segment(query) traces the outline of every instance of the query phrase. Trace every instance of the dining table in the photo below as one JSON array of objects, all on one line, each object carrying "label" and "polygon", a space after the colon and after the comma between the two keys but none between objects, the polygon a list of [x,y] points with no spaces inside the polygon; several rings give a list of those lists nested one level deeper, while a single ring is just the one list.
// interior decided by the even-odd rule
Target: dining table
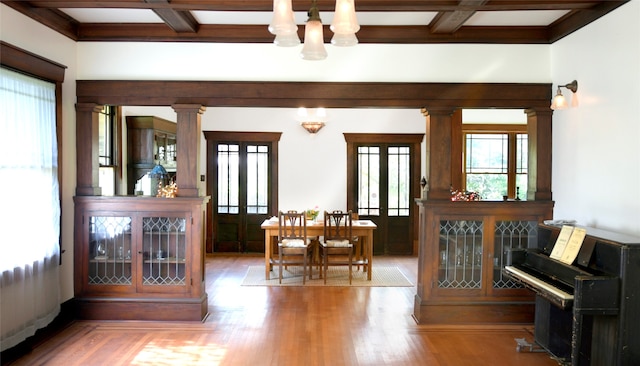
[{"label": "dining table", "polygon": [[[373,238],[373,233],[377,226],[372,220],[352,220],[352,235],[358,239],[361,252],[355,254],[354,265],[362,265],[367,274],[367,278],[370,282],[372,278]],[[260,226],[265,232],[265,279],[269,280],[273,265],[271,258],[278,252],[275,251],[279,230],[279,224],[277,216],[265,220]],[[324,225],[323,221],[307,220],[306,227],[308,237],[320,237],[324,235]]]}]

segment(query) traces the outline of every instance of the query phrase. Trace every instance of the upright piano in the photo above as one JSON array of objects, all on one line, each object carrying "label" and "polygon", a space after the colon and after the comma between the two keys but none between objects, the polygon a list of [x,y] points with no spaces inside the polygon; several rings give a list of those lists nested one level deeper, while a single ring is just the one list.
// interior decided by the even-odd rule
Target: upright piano
[{"label": "upright piano", "polygon": [[534,341],[563,363],[573,365],[640,365],[640,238],[592,228],[585,228],[587,233],[576,259],[569,265],[549,257],[561,230],[561,226],[539,224],[537,248],[515,249],[509,253],[503,273],[536,293],[534,327]]}]

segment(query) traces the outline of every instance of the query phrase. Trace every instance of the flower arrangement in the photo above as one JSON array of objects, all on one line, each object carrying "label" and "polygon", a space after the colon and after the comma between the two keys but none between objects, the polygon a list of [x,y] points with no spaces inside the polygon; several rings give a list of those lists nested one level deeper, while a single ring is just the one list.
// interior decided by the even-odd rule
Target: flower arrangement
[{"label": "flower arrangement", "polygon": [[471,192],[467,191],[463,192],[456,190],[451,189],[451,201],[480,201],[481,199],[480,195],[476,192]]},{"label": "flower arrangement", "polygon": [[157,197],[171,198],[175,198],[177,193],[178,189],[176,182],[172,182],[172,183],[166,186],[163,186],[162,182],[159,182],[158,187],[158,192],[156,196]]},{"label": "flower arrangement", "polygon": [[308,209],[305,211],[305,215],[308,220],[313,220],[315,221],[319,213],[319,211],[318,206],[315,206],[314,209]]}]

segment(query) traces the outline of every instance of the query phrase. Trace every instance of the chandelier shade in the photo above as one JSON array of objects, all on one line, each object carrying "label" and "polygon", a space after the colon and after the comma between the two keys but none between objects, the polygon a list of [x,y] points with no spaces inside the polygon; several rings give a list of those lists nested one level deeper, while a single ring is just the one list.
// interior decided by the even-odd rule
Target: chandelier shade
[{"label": "chandelier shade", "polygon": [[292,0],[274,0],[273,5],[273,16],[272,21],[268,28],[269,32],[277,36],[286,35],[297,33],[297,26],[295,22],[292,6]]},{"label": "chandelier shade", "polygon": [[[334,17],[329,28],[333,33],[331,40],[331,45],[342,47],[356,46],[359,42],[356,34],[360,29],[355,10],[355,0],[336,0]],[[292,0],[273,0],[273,16],[272,21],[268,28],[271,33],[275,35],[274,44],[283,47],[292,47],[300,44],[300,39],[297,32],[297,27],[292,6]],[[312,5],[308,12],[308,19],[305,26],[303,49],[300,54],[303,60],[324,60],[328,55],[324,45],[323,27],[316,0],[312,0]]]},{"label": "chandelier shade", "polygon": [[327,53],[324,44],[323,26],[319,15],[319,11],[317,7],[316,0],[312,0],[312,6],[308,13],[309,17],[306,23],[303,50],[302,48],[301,57],[305,60],[322,60],[327,57]]},{"label": "chandelier shade", "polygon": [[357,44],[358,44],[358,40],[355,34],[351,33],[347,33],[343,34],[339,33],[335,33],[331,40],[331,42],[334,46],[347,47],[353,46]]},{"label": "chandelier shade", "polygon": [[354,34],[359,31],[360,27],[357,18],[355,10],[354,0],[336,0],[335,12],[333,20],[330,28],[332,32],[343,34],[350,33]]},{"label": "chandelier shade", "polygon": [[274,42],[277,46],[284,47],[293,47],[299,45],[301,42],[299,37],[298,36],[297,32],[293,32],[295,33],[291,33],[282,35],[276,35],[274,41]]}]

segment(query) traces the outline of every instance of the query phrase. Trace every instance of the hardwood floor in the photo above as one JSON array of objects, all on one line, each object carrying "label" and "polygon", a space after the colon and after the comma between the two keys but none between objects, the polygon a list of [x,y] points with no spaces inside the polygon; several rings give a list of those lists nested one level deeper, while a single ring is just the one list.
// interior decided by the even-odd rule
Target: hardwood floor
[{"label": "hardwood floor", "polygon": [[[32,352],[9,364],[14,365],[348,365],[511,365],[526,366],[559,365],[546,353],[517,352],[515,338],[532,339],[532,327],[518,326],[420,326],[411,318],[415,287],[276,287],[239,286],[249,266],[264,264],[263,256],[209,256],[206,262],[207,291],[209,295],[209,316],[201,323],[174,322],[76,321],[35,348]],[[412,282],[416,282],[417,258],[375,256],[374,265],[397,265]]]}]

